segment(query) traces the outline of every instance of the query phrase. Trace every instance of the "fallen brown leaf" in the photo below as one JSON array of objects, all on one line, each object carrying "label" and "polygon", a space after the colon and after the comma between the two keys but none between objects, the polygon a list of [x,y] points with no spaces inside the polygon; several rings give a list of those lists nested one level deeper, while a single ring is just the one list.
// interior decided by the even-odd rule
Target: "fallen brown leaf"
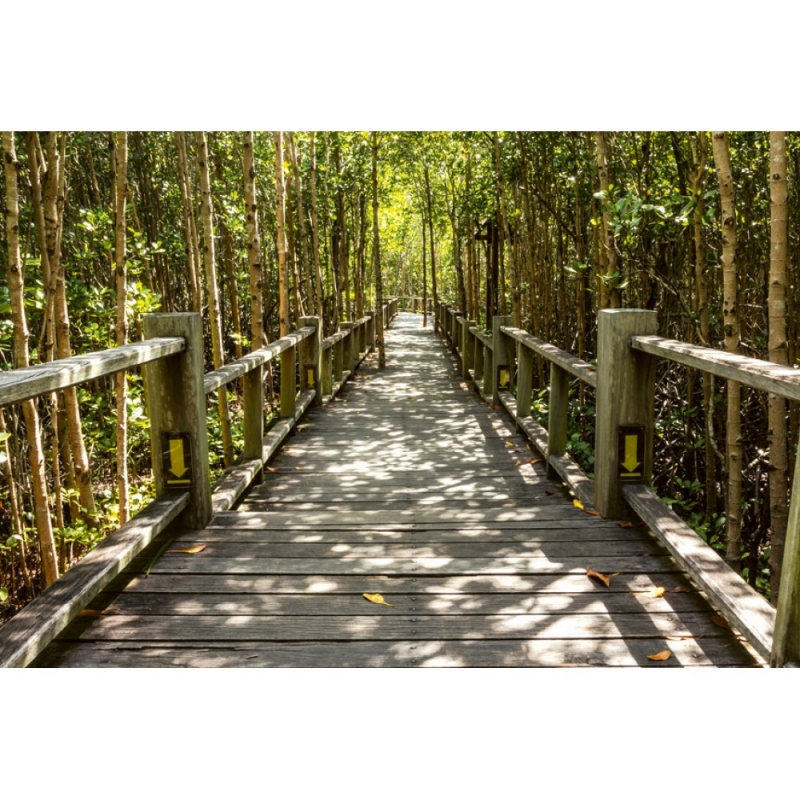
[{"label": "fallen brown leaf", "polygon": [[551,496],[556,494],[558,493],[554,490],[545,490],[545,494]]},{"label": "fallen brown leaf", "polygon": [[718,615],[713,615],[710,617],[710,621],[717,626],[723,628],[729,628],[730,626],[727,620],[722,617]]},{"label": "fallen brown leaf", "polygon": [[542,458],[529,458],[528,461],[531,465],[543,462],[545,460]]},{"label": "fallen brown leaf", "polygon": [[599,512],[595,510],[583,509],[587,514],[594,516],[601,516]]},{"label": "fallen brown leaf", "polygon": [[522,465],[522,464],[521,460],[517,460],[515,463],[515,466],[518,467]]},{"label": "fallen brown leaf", "polygon": [[206,544],[200,544],[184,549],[173,549],[166,551],[169,553],[174,553],[195,554],[201,552],[206,548]]},{"label": "fallen brown leaf", "polygon": [[678,586],[669,590],[670,592],[677,593],[688,593],[692,591],[692,588],[687,586]]},{"label": "fallen brown leaf", "polygon": [[610,580],[611,576],[600,573],[590,568],[586,570],[586,575],[590,578],[600,582],[608,588],[610,588]]},{"label": "fallen brown leaf", "polygon": [[393,604],[387,603],[380,593],[363,593],[362,596],[367,600],[373,603],[388,606],[393,607]]},{"label": "fallen brown leaf", "polygon": [[671,657],[672,653],[668,650],[665,650],[658,653],[652,655],[648,655],[647,658],[654,661],[666,661]]},{"label": "fallen brown leaf", "polygon": [[265,466],[265,470],[272,473],[277,472],[277,470],[276,468],[267,466],[266,468]]},{"label": "fallen brown leaf", "polygon": [[628,529],[633,527],[632,523],[631,522],[621,521],[622,522],[617,522],[617,525],[622,528]]}]

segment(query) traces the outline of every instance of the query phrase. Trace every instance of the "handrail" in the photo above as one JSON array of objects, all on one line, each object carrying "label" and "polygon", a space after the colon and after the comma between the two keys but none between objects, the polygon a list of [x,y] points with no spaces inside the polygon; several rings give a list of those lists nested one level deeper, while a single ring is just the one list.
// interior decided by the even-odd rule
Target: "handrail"
[{"label": "handrail", "polygon": [[0,372],[0,407],[35,398],[44,394],[68,388],[157,360],[184,351],[185,341],[179,337],[158,337],[109,349],[12,370]]},{"label": "handrail", "polygon": [[491,350],[493,347],[493,341],[491,336],[475,326],[468,328],[470,333],[487,347]]},{"label": "handrail", "polygon": [[596,367],[577,357],[520,329],[508,326],[501,326],[501,331],[551,362],[556,364],[567,372],[593,387],[597,387],[597,378]]},{"label": "handrail", "polygon": [[779,395],[800,402],[800,369],[781,365],[710,348],[655,336],[631,336],[631,347],[636,350],[665,358],[671,361],[702,370],[721,378],[735,381],[747,386]]},{"label": "handrail", "polygon": [[316,328],[308,326],[296,331],[244,356],[239,359],[204,375],[204,392],[207,394],[265,364],[290,348],[294,347],[305,339],[314,334]]}]

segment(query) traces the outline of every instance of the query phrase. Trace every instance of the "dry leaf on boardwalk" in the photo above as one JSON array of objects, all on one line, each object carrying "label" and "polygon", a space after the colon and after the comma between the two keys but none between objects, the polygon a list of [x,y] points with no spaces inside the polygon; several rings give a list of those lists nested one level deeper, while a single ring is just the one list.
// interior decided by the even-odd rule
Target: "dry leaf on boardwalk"
[{"label": "dry leaf on boardwalk", "polygon": [[363,593],[363,597],[367,600],[373,603],[388,606],[393,607],[393,604],[387,603],[380,593]]},{"label": "dry leaf on boardwalk", "polygon": [[551,496],[556,494],[558,493],[554,490],[545,490],[545,494]]},{"label": "dry leaf on boardwalk", "polygon": [[632,528],[633,526],[631,522],[623,521],[619,521],[621,522],[617,522],[617,525],[622,528],[627,529]]},{"label": "dry leaf on boardwalk", "polygon": [[598,517],[601,516],[599,511],[586,509],[583,509],[587,514]]},{"label": "dry leaf on boardwalk", "polygon": [[268,466],[264,468],[266,471],[274,473],[275,472],[277,472],[277,468]]},{"label": "dry leaf on boardwalk", "polygon": [[718,615],[713,615],[710,617],[710,621],[717,626],[723,628],[729,628],[730,626],[727,620],[722,617]]},{"label": "dry leaf on boardwalk", "polygon": [[586,574],[588,577],[598,581],[610,589],[610,579],[616,575],[621,574],[618,572],[608,575],[601,573],[590,568],[586,570]]},{"label": "dry leaf on boardwalk", "polygon": [[515,466],[518,467],[522,465],[522,464],[521,460],[517,460],[515,463]]},{"label": "dry leaf on boardwalk", "polygon": [[670,592],[677,593],[688,593],[693,591],[691,587],[687,586],[678,586],[669,590]]},{"label": "dry leaf on boardwalk", "polygon": [[184,549],[172,549],[167,552],[171,553],[175,553],[194,554],[201,552],[206,548],[206,544],[200,544]]},{"label": "dry leaf on boardwalk", "polygon": [[666,661],[671,657],[672,653],[668,650],[665,650],[658,653],[651,655],[647,656],[648,659],[654,661]]},{"label": "dry leaf on boardwalk", "polygon": [[510,441],[506,441],[505,443],[507,447],[513,447],[514,445],[514,443]]},{"label": "dry leaf on boardwalk", "polygon": [[573,506],[577,508],[582,510],[584,509],[584,505],[581,501],[577,499],[573,499]]},{"label": "dry leaf on boardwalk", "polygon": [[655,587],[652,591],[649,596],[656,598],[662,597],[666,591],[665,587]]},{"label": "dry leaf on boardwalk", "polygon": [[532,465],[543,462],[545,460],[542,458],[528,458],[528,463],[532,464]]}]

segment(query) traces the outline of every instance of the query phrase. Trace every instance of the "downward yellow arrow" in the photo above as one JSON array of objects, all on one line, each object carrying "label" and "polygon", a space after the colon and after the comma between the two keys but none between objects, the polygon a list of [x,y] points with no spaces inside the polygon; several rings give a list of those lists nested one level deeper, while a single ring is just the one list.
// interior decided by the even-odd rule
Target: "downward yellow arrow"
[{"label": "downward yellow arrow", "polygon": [[185,465],[184,456],[183,439],[169,439],[170,453],[170,472],[178,478],[180,478],[189,470]]},{"label": "downward yellow arrow", "polygon": [[640,463],[637,458],[637,454],[638,436],[634,435],[625,435],[625,459],[622,463],[622,465],[629,473],[633,473],[636,468],[640,466]]}]

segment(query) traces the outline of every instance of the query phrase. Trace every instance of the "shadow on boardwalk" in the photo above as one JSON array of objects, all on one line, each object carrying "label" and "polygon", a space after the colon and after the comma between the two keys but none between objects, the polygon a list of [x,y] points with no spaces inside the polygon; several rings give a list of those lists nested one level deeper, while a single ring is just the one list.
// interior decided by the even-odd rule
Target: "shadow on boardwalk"
[{"label": "shadow on boardwalk", "polygon": [[[132,666],[629,666],[752,665],[756,661],[729,630],[716,625],[713,612],[646,530],[624,528],[575,508],[565,490],[545,477],[544,467],[499,411],[488,408],[457,376],[452,359],[418,315],[401,314],[387,335],[387,368],[379,372],[372,357],[332,405],[312,410],[238,510],[218,515],[204,532],[182,532],[172,551],[205,545],[200,553],[167,552],[144,578],[153,554],[145,554],[93,605],[94,611],[75,622],[39,660],[41,665]],[[585,576],[588,568],[612,575],[609,589]],[[389,605],[368,602],[363,593],[380,593]],[[670,659],[657,663],[647,657],[667,650]]]}]

